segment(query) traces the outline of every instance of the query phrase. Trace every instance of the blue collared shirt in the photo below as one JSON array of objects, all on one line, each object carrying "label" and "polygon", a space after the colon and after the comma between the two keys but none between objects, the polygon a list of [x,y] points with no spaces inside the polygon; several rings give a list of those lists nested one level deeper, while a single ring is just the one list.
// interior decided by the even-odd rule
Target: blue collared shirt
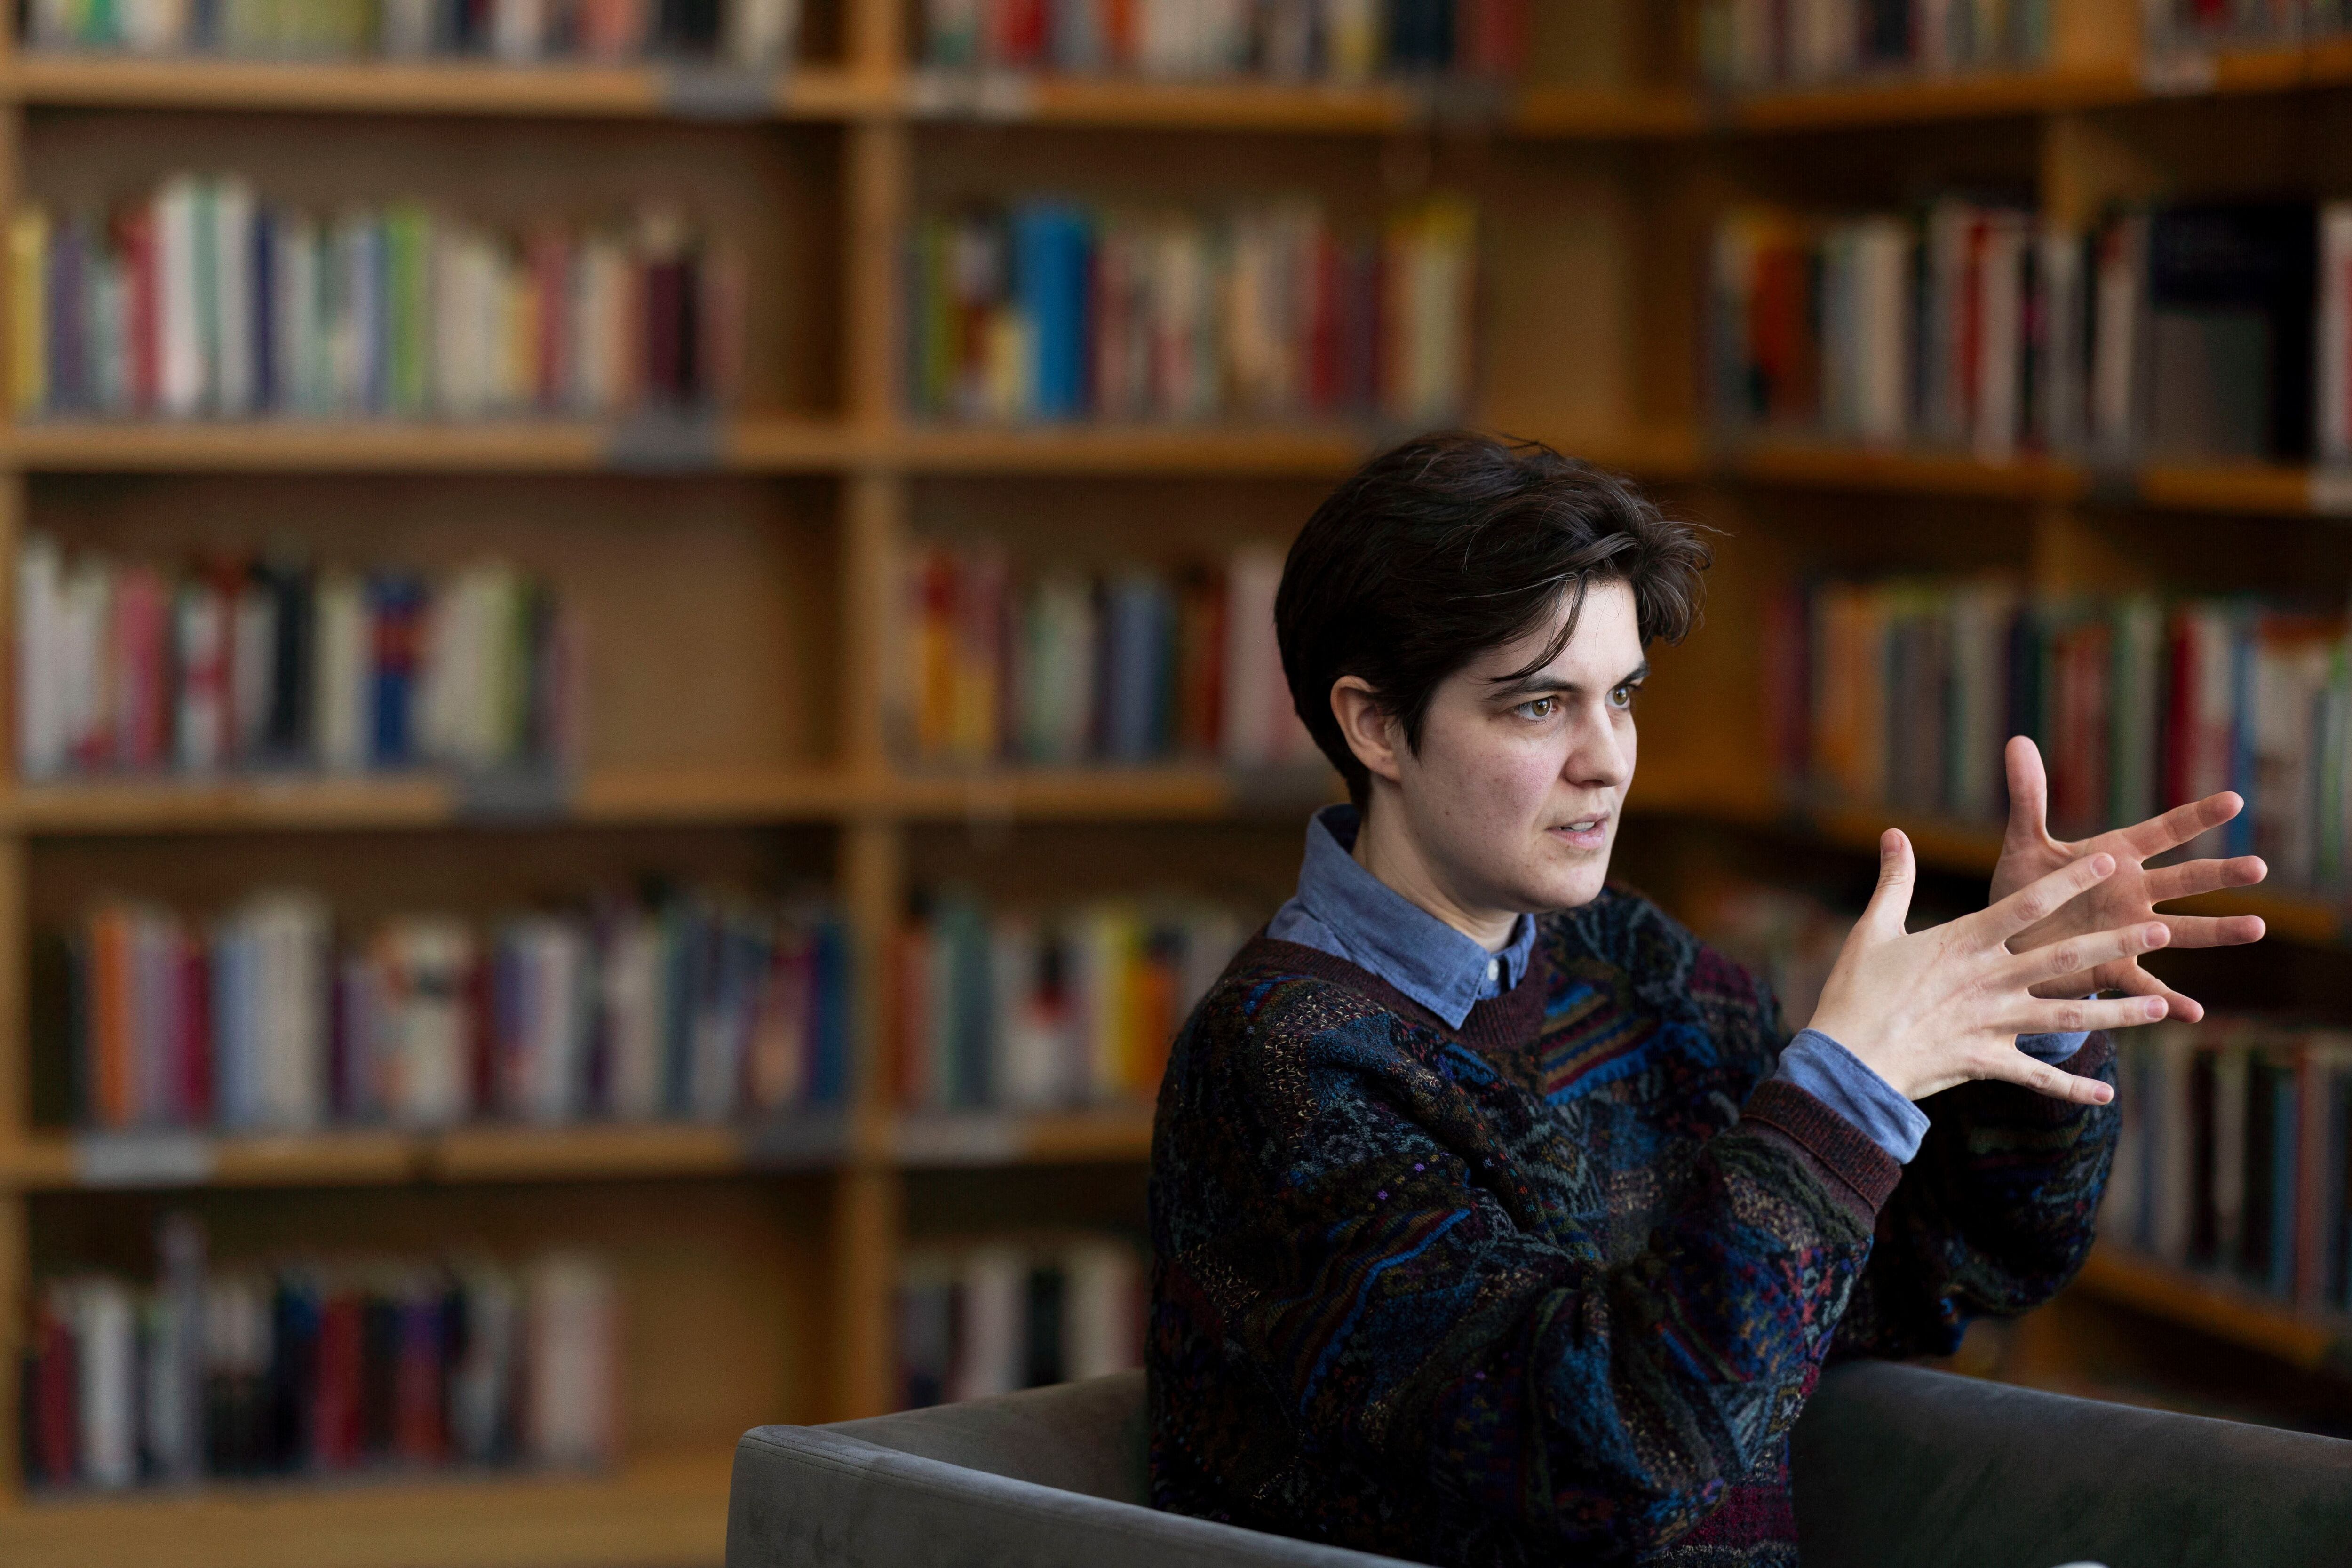
[{"label": "blue collared shirt", "polygon": [[[1324,808],[1310,821],[1297,894],[1275,915],[1266,934],[1344,959],[1377,976],[1454,1027],[1460,1028],[1477,1001],[1500,995],[1517,984],[1526,972],[1535,936],[1534,918],[1521,913],[1504,949],[1494,952],[1414,904],[1354,860],[1351,852],[1361,820],[1352,805]],[[1776,1077],[1796,1085],[1848,1119],[1901,1163],[1914,1158],[1930,1122],[1924,1112],[1834,1038],[1811,1028],[1800,1031],[1781,1054]],[[2053,1065],[2069,1058],[2088,1037],[2085,1033],[2019,1037],[2018,1047]]]},{"label": "blue collared shirt", "polygon": [[1457,1029],[1478,1001],[1502,994],[1516,985],[1526,971],[1536,933],[1533,917],[1521,913],[1504,949],[1491,951],[1406,899],[1354,860],[1351,853],[1360,822],[1356,807],[1341,804],[1320,810],[1309,824],[1297,894],[1279,910],[1268,926],[1267,936],[1315,948],[1372,973]]}]

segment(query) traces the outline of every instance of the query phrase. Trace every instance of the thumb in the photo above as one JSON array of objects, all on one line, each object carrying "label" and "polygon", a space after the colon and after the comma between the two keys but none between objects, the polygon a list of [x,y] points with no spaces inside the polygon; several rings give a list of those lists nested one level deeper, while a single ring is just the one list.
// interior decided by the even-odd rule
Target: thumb
[{"label": "thumb", "polygon": [[2048,777],[2036,742],[2026,735],[2012,736],[2005,748],[2004,758],[2009,803],[2007,837],[2010,842],[2039,843],[2047,834]]},{"label": "thumb", "polygon": [[1916,860],[1907,836],[1896,829],[1888,829],[1880,839],[1880,867],[1877,885],[1864,912],[1864,923],[1886,937],[1903,936],[1916,882]]}]

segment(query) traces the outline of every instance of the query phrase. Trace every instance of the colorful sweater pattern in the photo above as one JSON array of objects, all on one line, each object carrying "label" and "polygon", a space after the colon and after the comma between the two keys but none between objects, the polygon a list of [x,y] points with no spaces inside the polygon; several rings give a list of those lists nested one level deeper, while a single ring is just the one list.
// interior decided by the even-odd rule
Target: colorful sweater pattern
[{"label": "colorful sweater pattern", "polygon": [[[1925,1101],[1933,1128],[1908,1168],[1801,1089],[1769,1079],[1785,1035],[1769,991],[1636,894],[1612,888],[1591,905],[1545,920],[1528,976],[1453,1029],[1368,973],[1319,951],[1259,937],[1240,952],[1179,1037],[1160,1099],[1151,1165],[1152,1300],[1148,1347],[1153,1500],[1164,1509],[1435,1564],[1642,1563],[1687,1568],[1780,1568],[1797,1561],[1787,1436],[1827,1356],[1948,1353],[1970,1316],[2020,1313],[2056,1292],[2087,1252],[2117,1124],[2113,1108],[2074,1108],[2003,1083],[1972,1083]],[[2109,1041],[2095,1035],[2064,1068],[2112,1079]]]}]

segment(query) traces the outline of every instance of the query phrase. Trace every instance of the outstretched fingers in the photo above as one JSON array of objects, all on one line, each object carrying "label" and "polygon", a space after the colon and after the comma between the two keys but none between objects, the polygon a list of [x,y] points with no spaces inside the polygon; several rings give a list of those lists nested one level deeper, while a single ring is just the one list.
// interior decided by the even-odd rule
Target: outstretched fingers
[{"label": "outstretched fingers", "polygon": [[1864,921],[1886,937],[1903,936],[1916,882],[1916,859],[1907,836],[1898,829],[1889,829],[1881,835],[1880,847],[1881,862],[1878,882],[1864,912]]},{"label": "outstretched fingers", "polygon": [[2168,1003],[2162,996],[2129,996],[2109,999],[2033,1001],[2020,1018],[2019,1033],[2061,1034],[2117,1029],[2142,1026],[2161,1020],[2168,1014]]},{"label": "outstretched fingers", "polygon": [[2145,870],[2144,878],[2147,895],[2151,904],[2191,897],[2224,889],[2252,886],[2265,879],[2267,866],[2259,857],[2250,855],[2225,859],[2203,859]]},{"label": "outstretched fingers", "polygon": [[2089,888],[2105,879],[2116,868],[2113,856],[2102,852],[2080,858],[2041,878],[1987,909],[1982,915],[1996,942],[2002,942],[2038,923]]},{"label": "outstretched fingers", "polygon": [[2053,1099],[2081,1105],[2099,1105],[2108,1103],[2115,1094],[2111,1087],[2098,1079],[2065,1072],[2012,1048],[1996,1057],[1983,1075],[1988,1078],[2015,1083]]},{"label": "outstretched fingers", "polygon": [[2267,928],[2262,917],[2248,915],[2220,917],[2159,916],[2171,931],[2173,947],[2200,948],[2246,944],[2263,941]]},{"label": "outstretched fingers", "polygon": [[2168,945],[2172,935],[2163,922],[2151,921],[2064,940],[2029,951],[2013,961],[2011,973],[2025,985],[2036,985],[2096,970],[2119,959],[2130,958]]},{"label": "outstretched fingers", "polygon": [[2186,803],[2123,830],[2124,841],[2133,853],[2143,858],[2160,854],[2235,817],[2244,806],[2242,795],[2226,791],[2193,802]]}]

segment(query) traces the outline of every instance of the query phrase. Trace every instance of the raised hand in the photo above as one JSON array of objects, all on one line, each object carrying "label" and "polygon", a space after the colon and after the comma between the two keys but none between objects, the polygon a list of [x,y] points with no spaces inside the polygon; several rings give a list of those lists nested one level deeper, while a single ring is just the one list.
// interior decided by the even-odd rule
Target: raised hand
[{"label": "raised hand", "polygon": [[[2262,940],[2265,923],[2256,916],[2200,917],[2159,913],[2157,903],[2261,882],[2267,868],[2258,857],[2196,860],[2150,870],[2144,863],[2235,817],[2244,805],[2242,797],[2229,791],[2174,808],[2156,817],[2074,843],[2053,838],[2047,826],[2048,785],[2042,758],[2032,740],[2020,735],[2010,740],[2005,754],[2011,808],[2003,846],[1991,882],[1990,899],[1997,902],[2027,884],[2080,858],[2105,853],[2116,859],[2116,872],[2011,940],[2011,948],[2020,952],[2153,918],[2166,926],[2173,947],[2203,947],[2242,944]],[[2201,1005],[2144,971],[2136,954],[2118,957],[2058,977],[2037,989],[2044,996],[2080,996],[2098,990],[2164,998],[2172,1016],[2194,1023],[2205,1016]]]},{"label": "raised hand", "polygon": [[2162,1019],[2168,1009],[2162,996],[2100,1000],[2054,999],[2041,993],[2074,976],[2165,945],[2170,936],[2163,922],[2149,921],[2066,938],[2028,952],[2011,952],[2011,942],[2113,879],[2119,862],[2103,851],[2074,858],[1983,910],[1913,934],[1904,930],[1916,873],[1906,836],[1892,829],[1882,837],[1880,880],[1867,909],[1852,931],[1824,986],[1811,1026],[1835,1039],[1902,1093],[1916,1100],[1966,1081],[1990,1078],[2017,1083],[2053,1098],[2085,1104],[2105,1104],[2114,1091],[2099,1080],[2061,1071],[2016,1048],[2016,1036],[2130,1026]]}]

